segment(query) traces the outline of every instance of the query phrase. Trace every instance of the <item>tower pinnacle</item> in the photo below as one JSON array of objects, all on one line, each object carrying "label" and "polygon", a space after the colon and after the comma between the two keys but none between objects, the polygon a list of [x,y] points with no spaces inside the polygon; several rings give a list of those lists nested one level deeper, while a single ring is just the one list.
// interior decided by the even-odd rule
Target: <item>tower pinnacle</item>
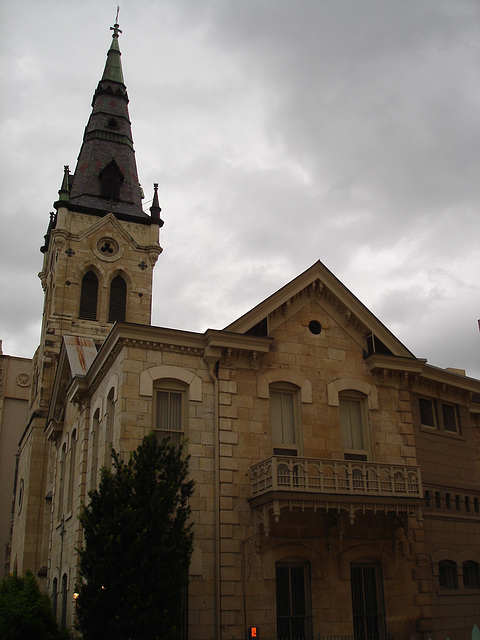
[{"label": "tower pinnacle", "polygon": [[70,210],[100,216],[112,212],[117,218],[148,224],[153,222],[152,218],[142,210],[141,189],[138,178],[128,106],[128,96],[123,75],[119,42],[118,7],[116,21],[112,28],[113,34],[103,74],[93,97],[91,114],[87,124],[75,171],[71,177],[69,198],[64,188],[57,206],[65,206]]}]

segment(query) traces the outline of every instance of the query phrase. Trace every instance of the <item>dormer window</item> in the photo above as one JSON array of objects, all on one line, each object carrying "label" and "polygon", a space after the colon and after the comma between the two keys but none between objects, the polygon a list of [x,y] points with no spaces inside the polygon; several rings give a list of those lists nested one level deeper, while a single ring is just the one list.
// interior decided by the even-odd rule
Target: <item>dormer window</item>
[{"label": "dormer window", "polygon": [[101,197],[117,200],[120,199],[120,188],[124,178],[122,173],[115,160],[113,158],[102,170],[99,175],[101,183]]},{"label": "dormer window", "polygon": [[105,125],[107,127],[111,129],[119,129],[119,124],[117,120],[114,118],[112,117],[108,119]]}]

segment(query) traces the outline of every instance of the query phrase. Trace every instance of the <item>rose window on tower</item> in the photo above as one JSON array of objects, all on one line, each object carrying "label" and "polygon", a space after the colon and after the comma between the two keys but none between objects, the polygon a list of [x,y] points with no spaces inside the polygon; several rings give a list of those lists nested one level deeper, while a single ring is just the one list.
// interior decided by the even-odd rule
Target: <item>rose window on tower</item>
[{"label": "rose window on tower", "polygon": [[107,258],[112,258],[118,253],[119,249],[118,243],[114,240],[110,238],[103,238],[98,241],[97,246],[98,251],[101,257]]}]

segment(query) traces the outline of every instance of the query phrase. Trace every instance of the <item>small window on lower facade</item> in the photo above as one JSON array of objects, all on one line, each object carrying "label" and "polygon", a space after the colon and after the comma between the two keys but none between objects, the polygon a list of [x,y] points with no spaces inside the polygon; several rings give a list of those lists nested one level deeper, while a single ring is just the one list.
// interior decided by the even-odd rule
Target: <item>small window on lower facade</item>
[{"label": "small window on lower facade", "polygon": [[463,574],[463,583],[465,589],[480,589],[480,573],[479,564],[474,561],[467,561],[462,564]]},{"label": "small window on lower facade", "polygon": [[312,640],[312,632],[310,577],[310,566],[306,561],[293,562],[277,562],[276,567],[276,597],[277,619],[277,638],[284,640]]},{"label": "small window on lower facade", "polygon": [[155,408],[155,430],[157,437],[160,442],[166,438],[178,447],[185,438],[185,406],[186,396],[185,389],[173,381],[168,387],[156,389],[155,394],[156,407]]},{"label": "small window on lower facade", "polygon": [[454,562],[449,560],[439,561],[439,583],[440,589],[450,590],[454,590],[458,589],[458,575],[457,564]]}]

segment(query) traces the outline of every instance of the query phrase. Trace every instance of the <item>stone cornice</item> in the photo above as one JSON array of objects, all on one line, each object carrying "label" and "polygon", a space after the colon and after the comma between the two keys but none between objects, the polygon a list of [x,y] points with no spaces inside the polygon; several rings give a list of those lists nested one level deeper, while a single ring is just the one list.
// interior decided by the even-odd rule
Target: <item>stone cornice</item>
[{"label": "stone cornice", "polygon": [[452,392],[459,393],[480,394],[480,381],[447,369],[443,369],[429,365],[425,359],[408,358],[379,354],[371,354],[365,361],[370,371],[384,377],[400,377],[403,386],[427,386],[443,393]]}]

